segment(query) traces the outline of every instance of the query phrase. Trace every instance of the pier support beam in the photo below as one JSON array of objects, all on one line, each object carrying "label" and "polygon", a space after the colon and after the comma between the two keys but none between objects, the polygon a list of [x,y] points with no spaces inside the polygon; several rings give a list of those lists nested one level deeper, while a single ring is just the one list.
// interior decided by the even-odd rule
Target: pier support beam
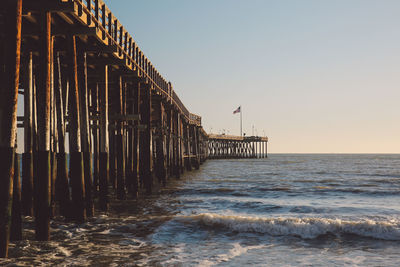
[{"label": "pier support beam", "polygon": [[187,157],[185,160],[186,169],[187,171],[191,171],[192,170],[191,155],[192,157],[191,152],[192,152],[191,149],[192,140],[191,134],[190,127],[187,123],[187,125],[184,125],[184,129],[186,134],[185,133],[186,137],[185,139],[186,147],[186,153]]},{"label": "pier support beam", "polygon": [[62,79],[61,60],[60,55],[58,52],[56,56],[55,73],[56,77],[55,88],[56,111],[57,119],[58,145],[57,162],[57,177],[55,182],[56,200],[59,204],[61,216],[69,217],[70,201],[70,195],[68,179],[67,160],[65,149],[65,138],[66,130],[64,116],[65,118],[64,101],[63,95],[64,96]]},{"label": "pier support beam", "polygon": [[125,165],[125,139],[124,123],[122,118],[124,114],[123,101],[123,83],[122,78],[120,75],[118,78],[116,103],[117,113],[120,117],[116,123],[116,137],[115,142],[117,165],[117,198],[122,200],[126,198],[125,182],[126,178]]},{"label": "pier support beam", "polygon": [[182,118],[183,114],[182,116],[179,112],[178,115],[178,138],[179,156],[178,154],[179,165],[178,163],[180,173],[183,174],[185,169],[184,166],[185,166],[184,163],[184,130]]},{"label": "pier support beam", "polygon": [[51,12],[45,12],[40,15],[41,25],[41,44],[39,64],[39,80],[37,92],[38,112],[38,134],[37,169],[37,176],[35,180],[35,196],[36,210],[35,214],[36,228],[36,239],[40,241],[48,241],[50,237],[51,188],[51,168],[50,135],[50,123],[51,79],[52,49],[51,26]]},{"label": "pier support beam", "polygon": [[[133,123],[134,128],[133,129],[133,142],[132,153],[133,153],[132,157],[133,161],[131,183],[130,181],[131,191],[131,195],[135,198],[137,198],[139,189],[139,163],[140,159],[139,148],[140,141],[139,120],[135,120]],[[140,95],[141,89],[140,90],[141,84],[140,82],[135,82],[133,89],[133,114],[138,115],[140,114],[140,104],[141,99]]]},{"label": "pier support beam", "polygon": [[200,165],[199,148],[199,142],[198,129],[196,125],[192,126],[193,138],[193,153],[195,157],[193,158],[192,163],[192,164],[196,170],[198,170]]},{"label": "pier support beam", "polygon": [[265,145],[264,158],[268,158],[268,142],[264,142]]},{"label": "pier support beam", "polygon": [[19,156],[16,152],[14,160],[14,166],[13,189],[13,193],[12,212],[11,231],[10,236],[10,240],[13,241],[18,241],[22,240],[22,221],[21,214],[22,216],[21,209],[21,188],[20,177],[21,179],[20,172],[20,161]]},{"label": "pier support beam", "polygon": [[5,24],[3,29],[5,34],[4,42],[0,43],[0,94],[1,92],[0,104],[0,186],[0,257],[4,258],[8,256],[8,249],[10,230],[13,185],[14,157],[15,138],[17,127],[17,107],[19,80],[20,61],[21,39],[22,0],[8,0],[3,3],[5,10]]},{"label": "pier support beam", "polygon": [[147,194],[151,194],[152,190],[153,179],[152,174],[153,159],[152,152],[152,144],[151,117],[151,88],[147,85],[143,84],[145,85],[140,87],[140,91],[141,103],[140,107],[141,119],[141,123],[146,128],[141,132],[140,141],[140,180],[145,189]]},{"label": "pier support beam", "polygon": [[[111,122],[108,127],[109,133],[109,181],[112,188],[114,191],[116,188],[117,170],[116,159],[115,142],[116,138],[115,129],[116,127],[115,122]],[[112,109],[112,103],[109,110],[109,114],[112,114],[113,110]],[[109,101],[112,102],[111,100],[111,96],[109,96]],[[112,92],[112,90],[109,91]]]},{"label": "pier support beam", "polygon": [[[99,119],[93,119],[91,126],[91,131],[93,138],[93,147],[92,145],[93,151],[93,192],[97,197],[99,189],[99,175],[100,170],[99,153],[100,152],[99,147]],[[89,115],[96,118],[99,116],[99,86],[97,81],[96,83],[92,84],[91,95],[91,109]]]},{"label": "pier support beam", "polygon": [[180,123],[178,111],[174,110],[174,114],[173,118],[174,122],[174,142],[174,170],[176,178],[179,179],[181,175],[181,147],[180,145],[181,139],[179,127]]},{"label": "pier support beam", "polygon": [[166,150],[167,156],[166,160],[167,176],[170,177],[173,175],[173,135],[172,116],[172,109],[169,105],[168,101],[166,112],[167,113],[166,118],[167,119],[166,124],[166,128],[168,129],[166,135]]},{"label": "pier support beam", "polygon": [[70,91],[69,95],[70,99],[69,104],[69,136],[70,158],[70,180],[72,192],[71,191],[72,200],[71,215],[73,220],[80,222],[86,221],[85,197],[84,178],[84,170],[83,155],[81,147],[80,106],[78,82],[78,70],[77,55],[76,36],[68,36],[68,57],[69,81]]},{"label": "pier support beam", "polygon": [[155,165],[157,177],[159,181],[160,182],[161,182],[163,186],[166,186],[166,176],[167,174],[165,160],[166,156],[165,149],[165,139],[164,120],[165,122],[164,113],[164,108],[162,103],[160,98],[160,100],[156,100],[155,106],[155,110],[158,123],[157,124],[157,128],[155,140],[156,144],[156,163]]},{"label": "pier support beam", "polygon": [[56,129],[56,115],[55,113],[56,109],[56,105],[54,91],[55,91],[54,84],[54,39],[55,38],[51,37],[51,64],[50,69],[51,67],[50,90],[50,153],[51,174],[50,187],[50,218],[53,218],[55,215],[56,201],[55,182],[57,178],[57,164],[56,153],[57,149],[58,137]]},{"label": "pier support beam", "polygon": [[[133,195],[133,179],[134,181],[133,174],[134,165],[133,156],[134,150],[133,146],[134,138],[133,130],[134,125],[132,120],[126,121],[126,131],[125,129],[126,135],[126,167],[125,165],[126,173],[126,187],[128,195]],[[125,112],[130,114],[134,114],[134,105],[133,94],[134,94],[131,82],[130,83],[126,82],[125,85],[125,92],[126,108]]]},{"label": "pier support beam", "polygon": [[109,170],[109,142],[108,119],[108,66],[104,65],[101,74],[101,80],[99,84],[100,108],[100,149],[99,160],[100,164],[99,183],[99,199],[100,209],[103,211],[107,211],[109,202],[108,197]]},{"label": "pier support beam", "polygon": [[34,170],[33,163],[33,85],[33,57],[32,52],[29,52],[25,59],[23,75],[24,75],[23,81],[24,93],[24,152],[22,158],[22,211],[24,215],[29,216],[33,216],[33,174]]},{"label": "pier support beam", "polygon": [[172,142],[171,168],[171,177],[173,174],[176,178],[180,178],[180,174],[178,171],[178,161],[177,159],[178,151],[177,143],[178,145],[177,128],[177,124],[176,111],[171,106],[171,134]]},{"label": "pier support beam", "polygon": [[91,142],[90,126],[89,111],[89,103],[88,98],[89,98],[87,78],[87,62],[86,58],[87,56],[82,47],[78,51],[78,77],[79,99],[80,124],[81,138],[81,146],[83,154],[84,174],[85,193],[86,217],[92,217],[94,213],[94,208],[92,196],[92,165]]}]

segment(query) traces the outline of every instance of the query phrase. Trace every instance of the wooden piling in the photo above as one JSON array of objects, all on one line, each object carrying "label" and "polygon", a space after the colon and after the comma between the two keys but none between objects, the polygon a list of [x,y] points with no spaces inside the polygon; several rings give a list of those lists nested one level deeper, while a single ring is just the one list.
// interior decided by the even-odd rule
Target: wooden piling
[{"label": "wooden piling", "polygon": [[264,144],[265,148],[264,153],[264,158],[268,158],[268,142],[265,141]]},{"label": "wooden piling", "polygon": [[141,124],[147,127],[141,132],[140,141],[140,179],[144,187],[147,194],[151,194],[152,190],[152,185],[153,181],[152,176],[152,145],[151,122],[150,120],[151,116],[151,89],[148,85],[140,86],[140,90],[141,103],[140,107],[141,119]]},{"label": "wooden piling", "polygon": [[165,153],[165,149],[164,144],[165,146],[164,127],[164,108],[163,108],[161,100],[157,100],[156,104],[155,102],[158,123],[157,124],[157,136],[155,137],[156,147],[156,158],[155,169],[157,177],[160,183],[164,186],[166,186],[166,178]]},{"label": "wooden piling", "polygon": [[263,158],[267,158],[267,142],[262,142],[263,144]]},{"label": "wooden piling", "polygon": [[[138,120],[128,120],[126,127],[126,146],[127,144],[126,153],[126,186],[128,194],[133,198],[137,198],[137,163],[135,157],[135,153],[137,153],[137,147],[135,144],[135,122],[138,122]],[[135,110],[135,106],[137,101],[135,97],[135,86],[136,82],[131,79],[129,82],[125,83],[126,87],[125,89],[126,109],[126,114],[138,115]]]},{"label": "wooden piling", "polygon": [[51,190],[50,201],[50,217],[53,218],[56,214],[56,188],[57,172],[58,174],[57,167],[57,157],[56,152],[51,151],[50,157],[51,171],[50,192]]},{"label": "wooden piling", "polygon": [[[132,194],[133,188],[133,171],[134,167],[133,156],[133,149],[134,151],[133,145],[134,141],[133,130],[133,121],[129,120],[126,125],[126,146],[126,169],[125,167],[126,173],[126,187],[128,194]],[[130,99],[126,101],[126,112],[130,114],[134,114],[133,91],[131,85],[131,83],[125,83],[126,88],[125,89],[125,99]]]},{"label": "wooden piling", "polygon": [[122,82],[123,80],[122,87],[122,110],[123,116],[122,127],[123,141],[123,145],[124,169],[123,167],[124,175],[124,186],[125,198],[128,187],[127,179],[131,172],[131,169],[128,162],[129,145],[128,126],[128,122],[132,121],[128,117],[127,109],[128,107],[127,94],[128,86],[127,79],[123,77]]},{"label": "wooden piling", "polygon": [[192,126],[193,132],[193,153],[195,156],[193,163],[195,169],[198,170],[200,166],[199,146],[199,140],[198,129],[196,125]]},{"label": "wooden piling", "polygon": [[34,216],[36,216],[36,202],[35,195],[37,191],[36,189],[37,181],[38,161],[38,157],[37,153],[39,148],[38,142],[39,144],[38,137],[38,107],[37,102],[38,98],[37,89],[38,80],[37,70],[36,72],[33,81],[33,99],[32,104],[33,111],[32,109],[33,117],[33,125],[32,129],[33,133],[33,155],[32,153],[33,161],[33,197],[34,201],[33,204]]},{"label": "wooden piling", "polygon": [[91,218],[94,214],[94,206],[92,196],[92,164],[91,145],[91,141],[90,126],[88,93],[87,70],[87,56],[81,47],[78,51],[78,73],[79,95],[80,119],[81,141],[81,146],[83,154],[84,178],[85,190],[85,194],[86,216]]},{"label": "wooden piling", "polygon": [[24,152],[22,156],[22,202],[22,211],[24,215],[29,216],[33,216],[33,201],[34,203],[33,194],[33,135],[33,57],[32,52],[29,52],[25,59],[24,69],[23,73],[24,99]]},{"label": "wooden piling", "polygon": [[50,134],[50,145],[51,179],[50,187],[51,192],[50,203],[50,214],[51,218],[55,216],[56,208],[56,194],[55,185],[57,177],[57,158],[56,156],[58,140],[57,130],[56,123],[57,125],[56,107],[54,83],[55,74],[54,73],[54,37],[51,37],[51,50],[50,54],[51,60],[50,70],[51,68],[50,75]]},{"label": "wooden piling", "polygon": [[[92,122],[93,149],[93,190],[96,195],[98,194],[99,186],[99,175],[100,170],[99,153],[100,152],[99,147],[99,120],[97,119],[93,119]],[[96,118],[99,116],[99,84],[96,82],[93,86],[91,92],[91,116],[95,117]]]},{"label": "wooden piling", "polygon": [[81,150],[80,112],[79,106],[80,106],[79,100],[78,77],[77,49],[76,44],[76,36],[67,36],[68,46],[68,56],[69,84],[70,88],[69,99],[70,97],[69,106],[69,136],[70,158],[70,177],[72,202],[71,209],[71,218],[78,222],[82,222],[86,220],[85,201],[84,175],[83,158],[83,154]]},{"label": "wooden piling", "polygon": [[177,111],[174,111],[174,133],[175,137],[174,144],[174,170],[176,178],[179,179],[181,175],[181,156],[180,158],[181,152],[180,153],[181,150],[180,141],[181,139],[179,127],[179,115]]},{"label": "wooden piling", "polygon": [[51,197],[51,168],[50,135],[50,109],[51,77],[52,51],[51,28],[51,12],[44,12],[40,14],[41,26],[41,34],[40,39],[41,45],[40,49],[39,70],[39,78],[37,91],[38,133],[37,169],[36,173],[35,186],[36,193],[35,194],[36,209],[35,213],[36,231],[36,239],[40,241],[46,241],[50,239],[50,219]]},{"label": "wooden piling", "polygon": [[171,177],[173,175],[172,170],[172,162],[173,152],[172,137],[173,134],[172,129],[172,110],[169,102],[166,106],[167,106],[166,111],[166,130],[167,128],[166,137],[166,161],[167,177]]},{"label": "wooden piling", "polygon": [[187,171],[191,171],[192,170],[191,157],[191,137],[190,128],[189,124],[185,124],[187,125],[184,125],[184,129],[186,133],[186,151],[187,157],[185,161],[186,163],[186,167]]},{"label": "wooden piling", "polygon": [[[132,151],[133,155],[133,169],[131,181],[132,193],[131,193],[134,198],[138,197],[139,183],[139,162],[140,158],[139,151],[140,136],[139,125],[139,120],[135,120],[133,123],[134,127],[133,132],[133,147]],[[141,86],[140,82],[135,82],[135,85],[133,91],[133,97],[134,101],[133,106],[133,114],[139,115],[140,113],[140,100],[141,102],[140,95],[140,86]]]},{"label": "wooden piling", "polygon": [[108,194],[109,172],[109,141],[108,118],[108,66],[104,65],[101,73],[99,86],[100,120],[100,147],[99,160],[100,164],[99,181],[99,199],[100,209],[103,211],[108,211]]},{"label": "wooden piling", "polygon": [[126,199],[125,180],[126,179],[125,172],[125,151],[124,140],[123,119],[124,114],[123,109],[123,85],[122,76],[119,76],[118,79],[118,86],[117,84],[118,94],[116,99],[117,101],[117,113],[120,117],[116,123],[116,138],[115,142],[116,148],[117,170],[117,199]]},{"label": "wooden piling", "polygon": [[1,62],[0,75],[0,91],[1,95],[0,116],[0,160],[2,164],[0,164],[0,257],[4,258],[8,256],[8,249],[10,229],[13,186],[13,177],[14,153],[15,139],[17,127],[17,107],[19,79],[21,40],[22,2],[22,0],[7,0],[5,3],[5,37],[0,51],[3,62]]},{"label": "wooden piling", "polygon": [[17,241],[22,240],[22,221],[21,214],[22,216],[21,207],[21,199],[20,166],[20,159],[18,154],[16,152],[14,160],[14,166],[13,189],[12,213],[11,225],[10,238],[11,241]]},{"label": "wooden piling", "polygon": [[184,137],[184,129],[183,118],[183,114],[178,114],[178,125],[179,147],[179,170],[181,174],[183,174],[185,169],[184,166],[184,143],[185,142]]},{"label": "wooden piling", "polygon": [[[10,231],[11,217],[12,198],[13,188],[13,179],[14,149],[1,146],[0,149],[0,159],[3,164],[0,165],[0,181],[2,185],[0,191],[1,189],[0,200],[0,237],[0,257],[5,259],[8,255],[8,247]],[[2,129],[6,129],[6,127],[2,127]]]},{"label": "wooden piling", "polygon": [[116,190],[117,169],[115,145],[116,136],[115,131],[115,123],[110,123],[109,130],[109,177],[110,183],[113,189]]},{"label": "wooden piling", "polygon": [[56,200],[59,204],[60,210],[60,214],[66,217],[70,217],[70,211],[69,213],[70,203],[70,194],[68,180],[67,159],[65,149],[65,138],[66,130],[64,116],[64,102],[67,100],[64,100],[64,90],[68,90],[68,88],[63,88],[62,78],[61,63],[61,58],[59,53],[57,53],[55,63],[55,92],[56,108],[57,122],[58,142],[57,165],[57,177],[55,183]]},{"label": "wooden piling", "polygon": [[28,216],[33,216],[33,205],[34,201],[33,196],[33,174],[34,170],[33,165],[33,153],[31,152],[25,152],[22,156],[23,167],[22,176],[22,209],[23,215]]}]

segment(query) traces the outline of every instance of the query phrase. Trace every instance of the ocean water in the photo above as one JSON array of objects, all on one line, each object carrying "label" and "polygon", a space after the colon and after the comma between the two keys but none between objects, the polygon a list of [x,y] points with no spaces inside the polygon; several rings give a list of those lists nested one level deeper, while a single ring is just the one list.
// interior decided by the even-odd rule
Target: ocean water
[{"label": "ocean water", "polygon": [[61,218],[56,218],[52,224],[53,241],[46,243],[33,242],[33,223],[31,218],[25,218],[24,236],[29,240],[11,244],[10,259],[0,260],[0,264],[79,266],[400,266],[400,155],[283,155],[273,154],[267,159],[219,160],[207,161],[199,170],[188,173],[179,181],[174,179],[157,195],[139,200],[113,203],[113,211],[108,214],[98,214],[87,223],[80,225],[64,223]]}]

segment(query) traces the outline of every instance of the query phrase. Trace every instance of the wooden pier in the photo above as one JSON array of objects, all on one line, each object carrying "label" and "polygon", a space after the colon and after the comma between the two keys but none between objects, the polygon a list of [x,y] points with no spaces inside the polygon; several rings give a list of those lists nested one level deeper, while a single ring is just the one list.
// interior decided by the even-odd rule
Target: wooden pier
[{"label": "wooden pier", "polygon": [[[202,127],[200,116],[191,113],[180,100],[172,84],[163,77],[139,47],[132,36],[117,19],[102,0],[4,0],[0,5],[0,257],[7,257],[9,240],[17,241],[22,238],[21,215],[34,216],[36,240],[50,241],[50,219],[56,215],[63,215],[67,220],[81,223],[95,214],[95,208],[107,212],[111,197],[119,199],[136,198],[141,194],[150,194],[173,178],[178,178],[187,170],[198,169],[207,158],[233,158],[266,157],[267,138],[254,137],[208,136]],[[23,144],[17,143],[17,128],[23,129]],[[18,145],[23,149],[22,157],[15,152]],[[23,111],[23,116],[17,116],[17,108]],[[25,99],[18,103],[19,94]],[[18,170],[22,160],[22,173]]]},{"label": "wooden pier", "polygon": [[267,158],[267,149],[268,137],[263,137],[253,136],[245,137],[228,135],[224,135],[208,134],[208,141],[209,150],[208,159],[224,159],[247,158]]},{"label": "wooden pier", "polygon": [[[87,217],[93,216],[95,203],[102,211],[107,211],[110,197],[114,196],[119,199],[136,198],[140,192],[151,194],[156,185],[165,185],[170,177],[180,177],[185,170],[198,169],[207,156],[207,135],[201,126],[201,117],[191,113],[180,100],[171,83],[164,78],[139,47],[132,36],[117,19],[102,0],[4,0],[0,5],[0,211],[0,257],[7,257],[10,232],[13,240],[20,240],[21,222],[11,218],[21,218],[21,214],[35,216],[36,240],[50,240],[50,218],[56,214],[64,215],[69,221],[84,222]],[[24,142],[24,152],[22,158],[22,190],[19,184],[18,159],[16,155],[16,137],[17,127],[23,128]],[[23,106],[24,115],[17,118],[17,105]],[[24,102],[18,103],[18,94],[24,95]]]}]

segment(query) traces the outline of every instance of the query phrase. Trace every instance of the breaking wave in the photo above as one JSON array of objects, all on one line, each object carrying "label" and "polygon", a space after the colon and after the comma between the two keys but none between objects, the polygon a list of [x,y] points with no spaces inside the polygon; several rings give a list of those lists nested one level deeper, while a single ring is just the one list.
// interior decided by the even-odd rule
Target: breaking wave
[{"label": "breaking wave", "polygon": [[231,230],[237,232],[250,232],[266,234],[273,236],[297,236],[306,239],[313,239],[323,235],[330,234],[338,236],[348,234],[358,235],[359,236],[385,240],[400,241],[400,222],[396,221],[352,220],[331,219],[323,218],[266,218],[242,216],[228,216],[209,213],[205,213],[196,215],[183,216],[178,219],[187,222],[196,222],[209,227],[219,227]]}]

